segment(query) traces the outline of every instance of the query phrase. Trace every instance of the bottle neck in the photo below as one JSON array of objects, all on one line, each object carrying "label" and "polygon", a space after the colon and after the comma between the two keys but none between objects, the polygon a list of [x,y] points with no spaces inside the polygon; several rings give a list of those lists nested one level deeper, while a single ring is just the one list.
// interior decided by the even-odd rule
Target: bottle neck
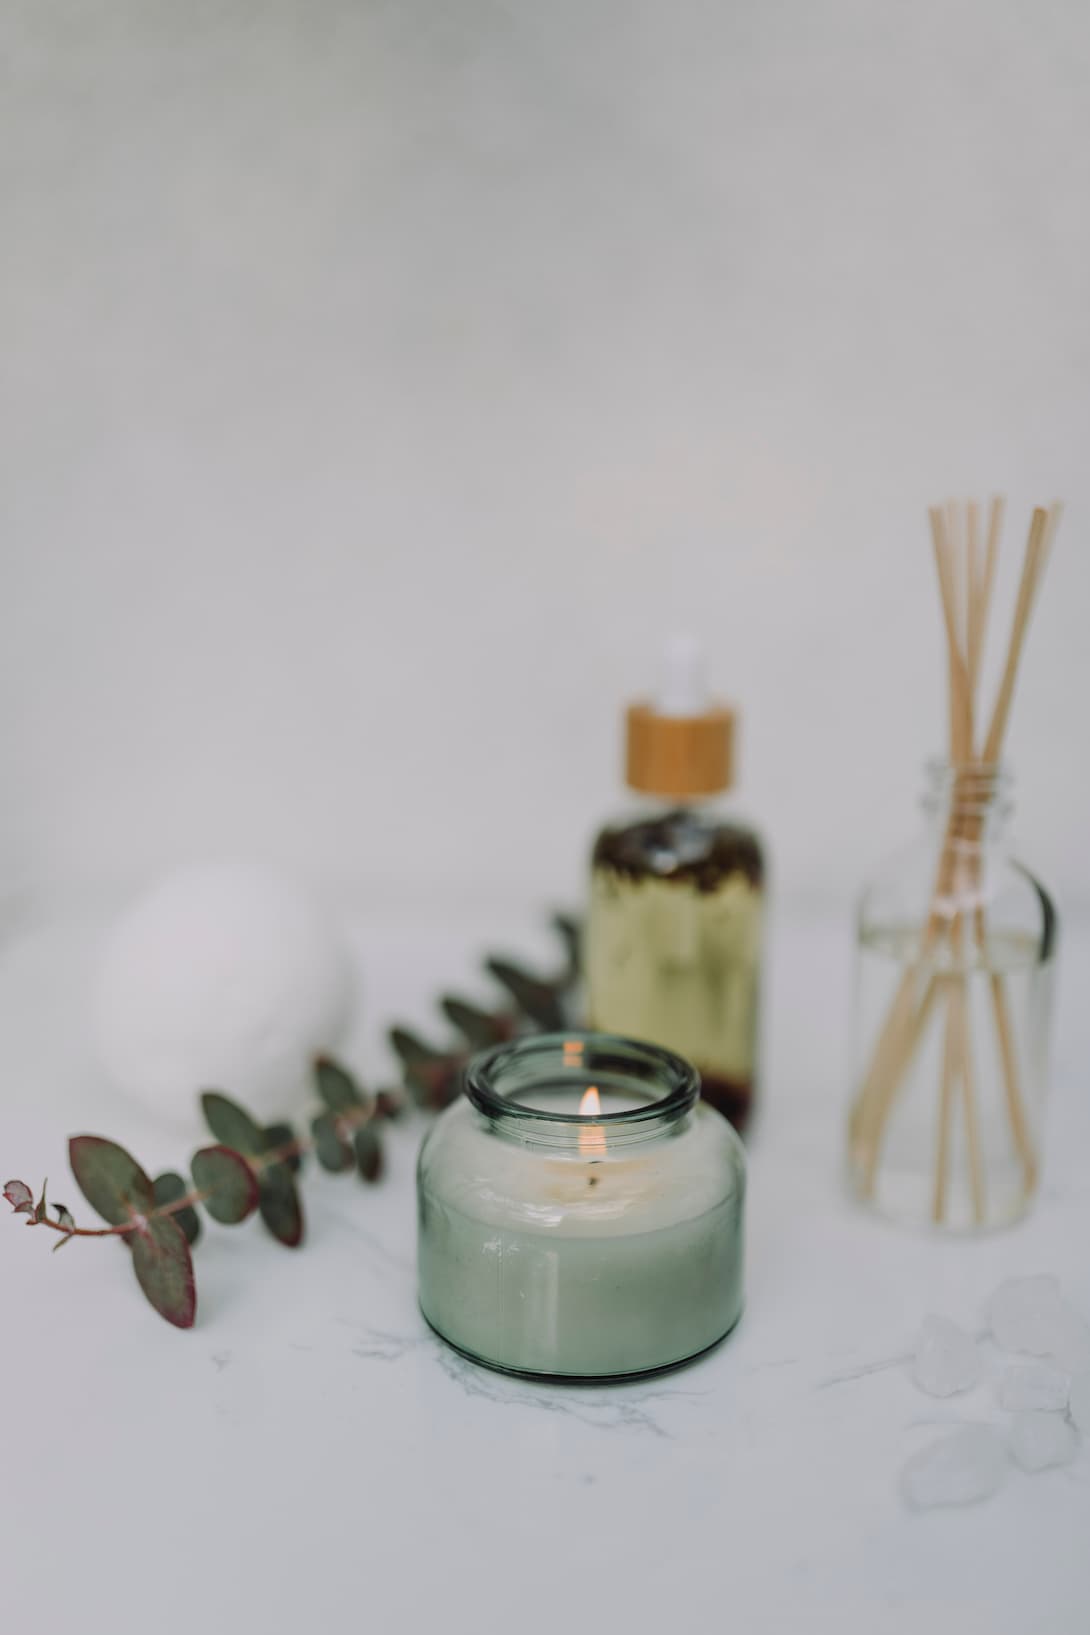
[{"label": "bottle neck", "polygon": [[924,811],[935,826],[954,834],[965,844],[992,844],[1005,832],[1013,805],[1011,776],[1002,765],[990,765],[974,762],[958,764],[935,759],[926,765],[925,788],[922,801]]},{"label": "bottle neck", "polygon": [[695,814],[715,813],[725,805],[728,791],[719,789],[710,793],[693,795],[689,794],[679,795],[664,794],[629,787],[629,800],[638,811],[652,817],[660,817],[676,811],[691,812]]}]

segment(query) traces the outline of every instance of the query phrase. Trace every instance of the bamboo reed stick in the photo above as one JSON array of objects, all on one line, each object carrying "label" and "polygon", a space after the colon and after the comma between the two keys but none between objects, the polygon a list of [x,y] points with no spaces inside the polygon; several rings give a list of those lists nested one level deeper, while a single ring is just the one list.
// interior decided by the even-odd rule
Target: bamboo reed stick
[{"label": "bamboo reed stick", "polygon": [[[969,1025],[969,995],[963,915],[957,915],[951,929],[951,947],[958,966],[950,996],[957,1024],[955,1035],[965,1121],[971,1195],[975,1219],[979,1225],[984,1215],[984,1176],[977,1115],[971,1032]],[[957,763],[952,817],[963,843],[980,837],[974,813],[959,813],[958,781],[965,766],[972,768],[975,742],[975,702],[982,631],[980,626],[979,581],[975,566],[977,521],[971,501],[966,508],[966,599],[964,625],[966,688],[963,710],[961,749],[964,759]],[[980,869],[979,850],[968,848],[968,890],[979,889]],[[970,769],[968,803],[972,802],[974,779]],[[958,891],[955,900],[960,900],[964,892]]]},{"label": "bamboo reed stick", "polygon": [[989,518],[980,605],[982,627],[986,629],[989,618],[998,557],[998,550],[1005,517],[1005,501],[1002,495],[993,497],[989,510]]},{"label": "bamboo reed stick", "polygon": [[1006,1105],[1014,1143],[1022,1168],[1024,1185],[1027,1196],[1034,1191],[1039,1175],[1034,1143],[1030,1134],[1024,1103],[1020,1088],[1017,1058],[1007,996],[1006,984],[1001,973],[993,971],[990,982],[990,991],[998,1044]]},{"label": "bamboo reed stick", "polygon": [[906,1066],[914,1055],[924,1034],[936,998],[942,985],[941,978],[932,973],[922,999],[914,1014],[910,1011],[904,1024],[897,1057],[893,1066],[885,1077],[878,1080],[872,1099],[871,1115],[864,1127],[865,1136],[862,1159],[863,1168],[862,1187],[864,1196],[874,1196],[882,1144],[889,1113]]},{"label": "bamboo reed stick", "polygon": [[985,1217],[985,1193],[983,1161],[976,1107],[975,1077],[973,1072],[966,969],[963,962],[963,947],[962,924],[959,918],[955,926],[952,940],[959,967],[948,979],[948,1002],[953,1028],[956,1069],[961,1088],[966,1140],[966,1149],[973,1217],[976,1224],[982,1224]]},{"label": "bamboo reed stick", "polygon": [[966,550],[967,621],[966,638],[966,653],[970,698],[975,703],[982,655],[984,628],[982,594],[984,565],[980,555],[979,511],[975,501],[970,500],[967,505],[966,520],[967,545]]},{"label": "bamboo reed stick", "polygon": [[[1019,1084],[1017,1057],[1014,1045],[1005,980],[1001,972],[992,972],[990,982],[991,998],[999,1046],[1004,1092],[1013,1139],[1022,1166],[1024,1183],[1028,1194],[1036,1185],[1037,1163]],[[999,534],[1002,525],[1003,501],[999,496],[991,504],[983,582],[979,589],[980,624],[986,626],[994,580]],[[1032,594],[1036,594],[1047,560],[1048,552],[1062,513],[1062,507],[1057,503],[1050,508],[1045,529],[1034,559]],[[980,906],[974,916],[975,933],[982,959],[987,961],[987,936],[984,910]]]},{"label": "bamboo reed stick", "polygon": [[969,679],[958,633],[958,602],[949,539],[942,511],[933,507],[930,513],[933,547],[938,575],[948,647],[948,661],[951,695],[950,728],[952,761],[959,766],[968,757],[971,726],[969,718]]},{"label": "bamboo reed stick", "polygon": [[1023,564],[1023,569],[1004,669],[990,724],[980,759],[987,765],[996,765],[1007,724],[1025,636],[1043,565],[1042,552],[1049,531],[1049,513],[1039,507],[1034,510]]},{"label": "bamboo reed stick", "polygon": [[952,985],[951,1003],[955,1024],[956,1046],[963,1100],[971,1203],[975,1225],[983,1224],[986,1214],[984,1173],[979,1130],[975,1102],[975,1089],[971,1061],[970,1038],[965,980],[961,978]]},{"label": "bamboo reed stick", "polygon": [[945,1023],[938,1134],[932,1202],[932,1221],[939,1225],[945,1220],[956,1071],[956,1058],[953,1021],[950,1007],[947,1003]]}]

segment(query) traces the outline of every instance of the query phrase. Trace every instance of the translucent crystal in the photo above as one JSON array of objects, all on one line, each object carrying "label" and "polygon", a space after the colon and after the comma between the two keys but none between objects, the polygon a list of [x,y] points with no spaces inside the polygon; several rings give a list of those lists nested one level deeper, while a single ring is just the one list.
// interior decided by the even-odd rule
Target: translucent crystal
[{"label": "translucent crystal", "polygon": [[1055,1358],[1061,1367],[1071,1372],[1079,1372],[1090,1367],[1090,1327],[1079,1313],[1066,1301],[1062,1301],[1060,1310],[1055,1316],[1051,1325],[1052,1331],[1049,1354]]},{"label": "translucent crystal", "polygon": [[944,1397],[966,1390],[977,1384],[981,1376],[981,1362],[974,1340],[953,1322],[941,1316],[930,1315],[924,1318],[916,1343],[911,1376],[919,1389],[933,1396]]},{"label": "translucent crystal", "polygon": [[901,1491],[907,1503],[918,1510],[938,1506],[972,1504],[990,1496],[999,1488],[1007,1469],[1007,1454],[1002,1439],[994,1429],[982,1424],[962,1428],[921,1450],[908,1460],[901,1474]]},{"label": "translucent crystal", "polygon": [[1090,1369],[1077,1375],[1071,1382],[1069,1398],[1069,1411],[1074,1424],[1085,1434],[1090,1435]]},{"label": "translucent crystal", "polygon": [[1067,1310],[1061,1295],[1058,1279],[1047,1274],[1004,1280],[993,1293],[988,1304],[989,1327],[998,1345],[1004,1350],[1042,1355],[1049,1354],[1053,1349]]},{"label": "translucent crystal", "polygon": [[1063,1418],[1053,1413],[1028,1412],[1015,1415],[1010,1432],[1010,1444],[1013,1457],[1022,1469],[1031,1472],[1069,1463],[1075,1456],[1079,1443],[1078,1432]]},{"label": "translucent crystal", "polygon": [[1063,1370],[1048,1362],[1009,1365],[1003,1373],[1000,1384],[999,1398],[1002,1408],[1014,1412],[1061,1412],[1067,1407],[1071,1380]]}]

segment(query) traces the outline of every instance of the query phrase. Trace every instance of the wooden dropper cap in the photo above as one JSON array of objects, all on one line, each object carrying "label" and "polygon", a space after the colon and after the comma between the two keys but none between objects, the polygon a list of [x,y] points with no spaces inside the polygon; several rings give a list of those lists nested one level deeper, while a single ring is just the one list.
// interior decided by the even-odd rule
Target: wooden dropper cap
[{"label": "wooden dropper cap", "polygon": [[722,791],[732,784],[735,713],[730,707],[706,703],[699,649],[688,639],[678,638],[667,648],[665,686],[656,704],[641,702],[628,707],[626,719],[626,781],[631,788],[647,794],[672,797],[700,797]]}]

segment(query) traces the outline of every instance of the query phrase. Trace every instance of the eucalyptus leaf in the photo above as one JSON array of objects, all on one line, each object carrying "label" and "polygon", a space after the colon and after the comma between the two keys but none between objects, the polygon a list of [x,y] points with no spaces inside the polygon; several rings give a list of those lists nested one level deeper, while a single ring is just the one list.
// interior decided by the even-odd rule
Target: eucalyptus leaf
[{"label": "eucalyptus leaf", "polygon": [[393,1027],[389,1034],[390,1043],[402,1062],[405,1081],[418,1103],[433,1108],[445,1106],[456,1095],[464,1058],[463,1054],[438,1051],[420,1039],[417,1035],[402,1027]]},{"label": "eucalyptus leaf", "polygon": [[80,1189],[90,1205],[112,1226],[129,1222],[135,1214],[146,1214],[154,1208],[155,1201],[152,1181],[126,1150],[108,1139],[90,1135],[73,1137],[69,1142],[70,1165]]},{"label": "eucalyptus leaf", "polygon": [[229,1097],[218,1091],[205,1091],[200,1098],[205,1119],[217,1141],[234,1150],[253,1156],[259,1155],[264,1149],[263,1131],[248,1112]]},{"label": "eucalyptus leaf", "polygon": [[238,1224],[249,1216],[258,1204],[259,1192],[258,1182],[250,1165],[242,1155],[229,1147],[220,1145],[201,1149],[194,1156],[190,1165],[196,1189],[205,1194],[204,1206],[214,1220],[226,1225]]},{"label": "eucalyptus leaf", "polygon": [[334,1114],[352,1111],[364,1106],[365,1102],[353,1077],[338,1063],[327,1057],[320,1057],[316,1060],[314,1069],[318,1095],[328,1110]]},{"label": "eucalyptus leaf", "polygon": [[503,1013],[490,1013],[453,995],[447,995],[440,1000],[441,1007],[448,1019],[474,1049],[483,1049],[512,1037],[513,1029],[511,1018]]},{"label": "eucalyptus leaf", "polygon": [[22,1181],[13,1179],[5,1183],[3,1194],[4,1198],[12,1207],[16,1214],[24,1214],[34,1215],[34,1200],[32,1190]]},{"label": "eucalyptus leaf", "polygon": [[384,1157],[380,1138],[373,1124],[369,1123],[356,1130],[353,1139],[356,1163],[361,1178],[368,1182],[375,1182],[380,1179],[384,1166]]},{"label": "eucalyptus leaf", "polygon": [[[188,1193],[190,1189],[183,1177],[175,1172],[165,1172],[156,1178],[153,1184],[155,1203],[160,1207],[174,1203]],[[178,1223],[191,1247],[197,1240],[200,1233],[200,1219],[193,1206],[186,1206],[173,1212],[173,1217]]]},{"label": "eucalyptus leaf", "polygon": [[389,1030],[389,1039],[392,1047],[405,1067],[413,1067],[443,1059],[446,1053],[436,1048],[420,1038],[417,1034],[401,1026],[395,1026]]},{"label": "eucalyptus leaf", "polygon": [[353,1165],[353,1148],[342,1138],[335,1115],[325,1111],[313,1119],[311,1129],[317,1159],[323,1168],[332,1173],[341,1173]]},{"label": "eucalyptus leaf", "polygon": [[[277,1122],[266,1127],[263,1132],[264,1152],[276,1151],[294,1144],[296,1137],[291,1125],[286,1122]],[[302,1166],[302,1157],[297,1151],[282,1159],[295,1175]]]},{"label": "eucalyptus leaf", "polygon": [[139,1283],[148,1300],[167,1321],[182,1329],[193,1325],[196,1307],[196,1293],[191,1255],[183,1230],[172,1216],[152,1216],[132,1234],[133,1265]]},{"label": "eucalyptus leaf", "polygon": [[303,1235],[303,1216],[298,1192],[294,1178],[286,1164],[277,1164],[262,1173],[259,1180],[259,1210],[264,1223],[275,1238],[287,1247],[296,1247],[301,1243]]},{"label": "eucalyptus leaf", "polygon": [[528,1019],[547,1031],[560,1030],[565,1026],[565,1015],[561,997],[562,988],[557,983],[543,980],[510,961],[494,956],[486,961],[487,967],[492,974],[512,996],[519,1008]]}]

